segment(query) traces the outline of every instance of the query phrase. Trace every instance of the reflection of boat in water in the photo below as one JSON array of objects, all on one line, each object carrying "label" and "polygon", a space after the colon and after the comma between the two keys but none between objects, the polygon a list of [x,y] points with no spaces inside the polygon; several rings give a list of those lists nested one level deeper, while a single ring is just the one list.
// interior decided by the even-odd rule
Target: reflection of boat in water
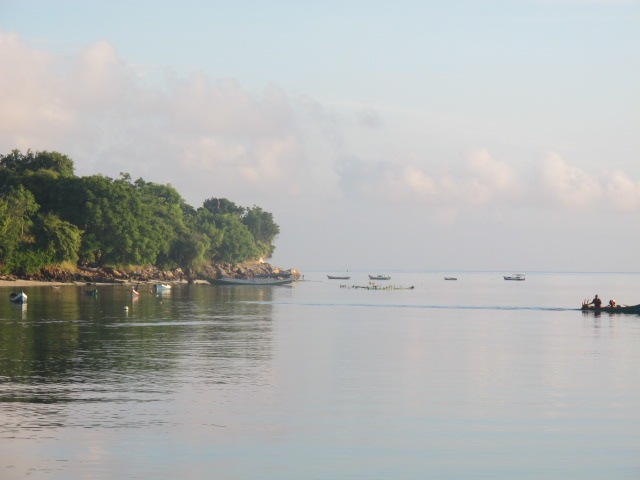
[{"label": "reflection of boat in water", "polygon": [[593,312],[597,314],[601,312],[610,313],[640,314],[640,304],[636,305],[628,306],[629,305],[603,306],[597,308],[585,302],[583,302],[581,309],[584,312]]},{"label": "reflection of boat in water", "polygon": [[262,286],[283,285],[292,283],[294,280],[291,275],[280,276],[274,275],[267,275],[263,276],[256,276],[248,278],[238,278],[224,277],[217,279],[207,279],[208,282],[213,285],[234,285],[257,286]]},{"label": "reflection of boat in water", "polygon": [[97,292],[97,288],[89,290],[85,290],[85,294],[89,296],[97,296],[98,290]]},{"label": "reflection of boat in water", "polygon": [[18,304],[25,304],[27,301],[27,295],[22,291],[18,293],[16,292],[11,292],[9,296],[11,302]]},{"label": "reflection of boat in water", "polygon": [[389,280],[392,278],[388,275],[380,274],[378,275],[369,275],[369,279],[372,280]]},{"label": "reflection of boat in water", "polygon": [[525,279],[525,275],[523,274],[513,274],[511,275],[507,275],[503,276],[504,280],[520,281],[524,281]]},{"label": "reflection of boat in water", "polygon": [[328,279],[341,280],[348,280],[352,277],[348,276],[337,276],[327,275]]}]

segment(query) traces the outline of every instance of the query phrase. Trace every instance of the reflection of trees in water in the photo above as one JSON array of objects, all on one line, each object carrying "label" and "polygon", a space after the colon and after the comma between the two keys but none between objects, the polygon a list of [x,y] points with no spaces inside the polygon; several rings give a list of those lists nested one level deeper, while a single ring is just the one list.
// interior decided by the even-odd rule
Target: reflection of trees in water
[{"label": "reflection of trees in water", "polygon": [[22,310],[6,302],[0,307],[0,376],[3,380],[3,391],[0,395],[0,401],[43,403],[72,401],[145,400],[154,399],[172,391],[176,385],[188,381],[222,379],[226,382],[241,382],[260,373],[259,364],[271,358],[271,288],[212,287],[207,285],[181,285],[158,297],[142,285],[139,298],[131,299],[130,287],[118,286],[98,287],[98,295],[94,297],[85,294],[85,287],[66,286],[54,291],[46,287],[33,287],[28,290],[29,302],[24,319]]}]

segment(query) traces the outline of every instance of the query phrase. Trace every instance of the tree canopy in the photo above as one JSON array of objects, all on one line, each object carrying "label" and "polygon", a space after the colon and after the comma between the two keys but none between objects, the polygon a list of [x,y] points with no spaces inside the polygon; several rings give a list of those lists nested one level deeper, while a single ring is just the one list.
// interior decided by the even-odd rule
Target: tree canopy
[{"label": "tree canopy", "polygon": [[153,183],[140,179],[132,181],[130,174],[122,173],[116,180],[100,174],[80,177],[74,175],[74,163],[70,158],[57,152],[38,152],[13,150],[8,155],[0,155],[0,273],[33,273],[48,265],[67,261],[98,265],[130,265],[152,264],[161,268],[183,268],[196,269],[203,265],[219,262],[236,263],[272,256],[279,229],[271,214],[256,206],[250,208],[242,207],[225,198],[210,197],[197,209],[190,206],[172,186]]}]

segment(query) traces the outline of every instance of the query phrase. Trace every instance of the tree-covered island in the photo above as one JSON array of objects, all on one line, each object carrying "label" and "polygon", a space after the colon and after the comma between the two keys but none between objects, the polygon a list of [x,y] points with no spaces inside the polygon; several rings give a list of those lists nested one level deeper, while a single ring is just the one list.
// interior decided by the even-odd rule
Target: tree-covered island
[{"label": "tree-covered island", "polygon": [[197,209],[187,204],[172,186],[148,182],[140,178],[134,181],[128,173],[121,173],[117,180],[101,175],[79,177],[74,174],[74,162],[67,156],[58,152],[14,150],[8,154],[0,156],[0,274],[40,278],[53,270],[60,272],[72,272],[78,267],[95,269],[107,267],[130,271],[140,266],[150,265],[162,271],[178,270],[193,278],[201,271],[211,272],[211,266],[217,264],[236,264],[270,258],[275,250],[274,241],[279,233],[279,226],[274,222],[272,214],[257,206],[246,208],[224,198],[209,198]]}]

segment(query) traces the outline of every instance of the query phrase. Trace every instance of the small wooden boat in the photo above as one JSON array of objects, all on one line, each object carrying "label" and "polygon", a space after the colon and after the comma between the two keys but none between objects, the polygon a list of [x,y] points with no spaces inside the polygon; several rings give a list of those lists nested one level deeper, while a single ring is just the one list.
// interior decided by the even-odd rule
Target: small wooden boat
[{"label": "small wooden boat", "polygon": [[369,279],[372,280],[389,280],[392,278],[388,275],[378,274],[380,275],[369,275]]},{"label": "small wooden boat", "polygon": [[218,279],[206,279],[212,285],[227,285],[250,286],[270,286],[290,284],[294,281],[293,277],[289,275],[290,276],[282,276],[278,277],[272,276],[258,276],[247,278],[240,278],[222,277]]},{"label": "small wooden boat", "polygon": [[18,304],[23,304],[27,302],[27,295],[22,291],[18,293],[14,292],[11,292],[9,296],[11,302]]},{"label": "small wooden boat", "polygon": [[640,304],[636,305],[628,306],[629,305],[603,306],[597,308],[587,303],[583,302],[581,309],[582,311],[598,313],[598,312],[615,313],[640,314]]},{"label": "small wooden boat", "polygon": [[455,277],[444,277],[444,280],[453,281],[457,281],[457,278]]},{"label": "small wooden boat", "polygon": [[511,275],[507,275],[503,276],[504,280],[519,281],[524,281],[525,279],[525,275],[523,274],[513,274]]},{"label": "small wooden boat", "polygon": [[327,275],[328,279],[337,280],[348,280],[352,277],[348,276],[335,276]]},{"label": "small wooden boat", "polygon": [[171,285],[167,284],[154,284],[154,285],[153,289],[155,293],[158,293],[169,290],[171,289]]}]

